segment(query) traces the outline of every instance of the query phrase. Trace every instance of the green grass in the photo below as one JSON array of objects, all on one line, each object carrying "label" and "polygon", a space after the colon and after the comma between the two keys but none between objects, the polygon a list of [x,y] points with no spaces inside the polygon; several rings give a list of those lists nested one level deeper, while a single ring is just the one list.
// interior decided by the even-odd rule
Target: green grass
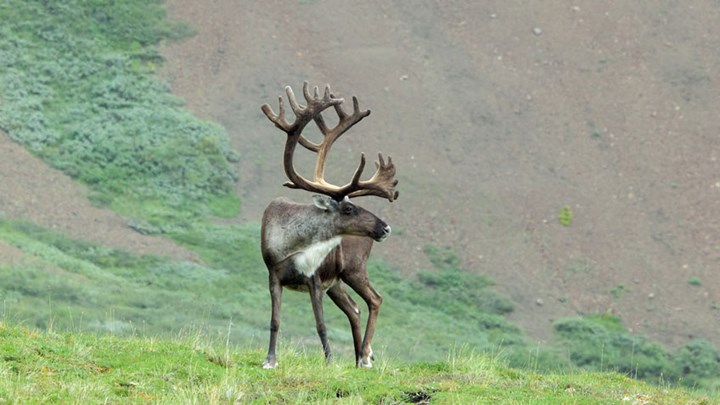
[{"label": "green grass", "polygon": [[407,365],[388,360],[378,363],[374,369],[359,369],[341,364],[326,366],[315,350],[306,351],[302,346],[283,347],[284,355],[277,370],[261,369],[262,351],[241,349],[228,343],[228,336],[209,337],[195,331],[185,331],[171,339],[136,337],[121,338],[84,333],[41,333],[21,327],[0,323],[0,402],[25,403],[265,403],[428,403],[534,403],[563,404],[662,403],[708,404],[720,398],[702,396],[682,389],[650,385],[613,373],[540,374],[510,368],[500,360],[466,350],[453,351],[442,361],[418,363]]}]

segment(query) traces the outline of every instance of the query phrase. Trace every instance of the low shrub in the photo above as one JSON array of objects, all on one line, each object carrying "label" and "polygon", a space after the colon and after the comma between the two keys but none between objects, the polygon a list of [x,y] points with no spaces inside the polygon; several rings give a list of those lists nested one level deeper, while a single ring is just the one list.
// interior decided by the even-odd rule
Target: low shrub
[{"label": "low shrub", "polygon": [[605,371],[616,371],[635,377],[643,379],[656,379],[674,376],[670,354],[659,344],[648,341],[645,337],[632,335],[625,329],[619,326],[619,318],[609,315],[603,315],[594,317],[565,319],[555,322],[554,327],[556,332],[567,352],[569,358],[574,365],[590,370]]}]

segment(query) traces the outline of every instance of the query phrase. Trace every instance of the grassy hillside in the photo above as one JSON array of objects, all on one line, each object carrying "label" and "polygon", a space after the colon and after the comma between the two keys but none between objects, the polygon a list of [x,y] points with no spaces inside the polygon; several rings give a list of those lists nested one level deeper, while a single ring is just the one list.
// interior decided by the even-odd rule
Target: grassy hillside
[{"label": "grassy hillside", "polygon": [[[137,255],[74,240],[28,223],[0,219],[0,242],[18,250],[13,263],[0,265],[0,298],[3,302],[2,319],[6,322],[30,326],[38,330],[61,330],[122,336],[147,336],[172,337],[190,328],[209,336],[223,336],[234,345],[255,350],[266,347],[269,302],[266,289],[266,277],[259,253],[257,226],[218,227],[196,224],[194,230],[175,235],[202,256],[204,264]],[[511,302],[491,290],[490,280],[464,272],[456,266],[456,255],[443,249],[429,248],[425,250],[437,267],[420,273],[418,280],[401,279],[389,265],[375,261],[369,265],[375,284],[386,296],[374,348],[380,362],[392,359],[399,364],[445,359],[455,346],[489,354],[515,367],[537,371],[585,369],[603,371],[612,370],[657,383],[677,382],[717,393],[720,353],[708,342],[696,339],[673,354],[660,345],[629,333],[616,317],[606,316],[559,320],[555,326],[562,345],[557,348],[536,346],[501,315],[511,310]],[[306,345],[317,358],[321,358],[308,298],[305,294],[287,292],[284,297],[282,335],[283,344]],[[327,305],[326,316],[330,338],[339,364],[352,364],[352,340],[343,314],[332,305]],[[258,362],[264,355],[255,352]]]},{"label": "grassy hillside", "polygon": [[[0,240],[20,250],[23,257],[10,265],[0,265],[0,296],[4,301],[3,318],[38,328],[102,332],[120,335],[141,334],[168,335],[186,327],[200,328],[209,333],[229,333],[233,343],[265,346],[269,321],[269,303],[266,272],[259,253],[259,238],[257,225],[226,227],[196,224],[192,230],[173,235],[199,253],[204,260],[203,264],[140,256],[74,240],[27,223],[0,219]],[[449,347],[460,343],[480,351],[498,351],[505,347],[521,364],[530,361],[520,353],[532,354],[519,330],[500,315],[507,311],[508,301],[490,290],[488,281],[462,272],[455,268],[425,272],[427,281],[402,280],[386,263],[374,262],[369,267],[376,285],[386,297],[379,323],[375,350],[383,355],[402,357],[403,361],[430,360],[444,357]],[[308,296],[288,291],[283,297],[283,335],[315,344],[317,340]],[[326,317],[331,340],[338,351],[350,355],[352,340],[345,316],[329,303]],[[458,285],[469,284],[476,288],[457,295]]]},{"label": "grassy hillside", "polygon": [[[154,340],[117,340],[117,336],[177,336],[190,329],[204,336],[221,336],[234,347],[253,348],[232,361],[254,367],[263,356],[256,348],[265,346],[270,313],[266,272],[259,253],[258,224],[224,225],[209,216],[233,216],[240,204],[232,192],[232,159],[243,159],[242,152],[231,151],[222,127],[192,117],[153,75],[160,58],[155,48],[159,41],[187,34],[187,28],[167,25],[159,2],[104,2],[68,1],[61,4],[11,0],[0,5],[0,33],[0,128],[48,162],[91,187],[95,204],[111,207],[129,217],[127,225],[141,233],[163,234],[199,254],[200,263],[133,254],[75,240],[35,225],[0,217],[0,247],[16,253],[16,259],[0,262],[0,296],[3,322],[45,330],[78,331],[78,335],[37,335],[24,329],[5,329],[10,337],[26,336],[41,345],[67,344],[48,353],[73,351],[72,340],[85,342],[76,350],[89,353],[100,346],[136,345],[133,363],[145,371],[154,367],[138,354]],[[393,394],[373,394],[367,397],[376,400],[388,395],[399,400],[404,394],[440,392],[445,383],[433,376],[452,375],[460,367],[459,381],[470,381],[498,396],[482,379],[486,376],[455,354],[450,364],[440,363],[456,346],[491,354],[513,366],[538,371],[577,366],[604,371],[615,370],[654,381],[680,380],[694,386],[718,390],[719,352],[706,342],[694,342],[676,353],[629,334],[619,323],[602,318],[563,320],[556,323],[561,348],[546,348],[533,344],[506,317],[514,304],[494,291],[492,280],[463,271],[455,251],[428,245],[424,251],[434,268],[419,270],[417,278],[403,280],[389,263],[374,261],[369,265],[373,280],[385,297],[374,345],[381,370],[371,378],[390,378],[391,383],[371,380]],[[284,294],[282,331],[285,347],[280,351],[281,377],[295,391],[316,395],[322,378],[353,381],[357,372],[342,368],[352,363],[351,338],[344,315],[330,304],[325,316],[341,373],[320,377],[308,371],[320,358],[308,296],[290,292]],[[586,375],[570,376],[571,382],[548,383],[557,377],[540,378],[531,373],[508,370],[494,362],[472,355],[481,368],[499,369],[503,383],[529,393],[537,380],[539,392],[575,394],[587,388],[574,388]],[[0,363],[7,375],[47,379],[49,384],[63,384],[66,376],[52,368],[44,375],[31,361],[27,375],[21,369],[24,356],[8,355]],[[69,374],[104,376],[115,360],[102,356],[103,362],[72,363]],[[187,341],[159,345],[210,367],[205,349],[197,351]],[[110,383],[111,391],[134,395],[143,382],[132,379]],[[236,381],[245,368],[217,366],[209,375]],[[179,366],[178,386],[192,385],[195,377],[186,369],[200,363]],[[293,367],[304,367],[310,383],[292,380]],[[70,380],[70,397],[93,390]],[[404,373],[417,373],[421,382],[404,388]],[[360,389],[341,386],[330,394],[355,395]],[[308,346],[308,358],[294,354],[294,346]],[[44,350],[9,347],[35,357]],[[616,375],[594,378],[601,382],[625,381]],[[266,380],[268,374],[255,374],[263,384],[277,384]],[[260,392],[271,392],[273,385],[259,385]],[[222,395],[240,395],[226,386]],[[617,399],[617,391],[598,398]],[[216,395],[198,392],[190,390],[187,395]],[[417,361],[434,363],[402,366]],[[581,384],[599,388],[594,381]]]},{"label": "grassy hillside", "polygon": [[119,2],[87,1],[48,2],[10,0],[0,4],[0,16],[2,20],[0,48],[0,127],[14,140],[22,144],[55,167],[89,185],[95,191],[94,202],[146,218],[135,225],[143,232],[160,232],[168,216],[176,218],[209,213],[216,207],[228,207],[224,202],[235,200],[231,192],[234,175],[229,161],[238,157],[229,148],[225,131],[217,125],[197,119],[182,108],[182,101],[172,96],[164,83],[155,79],[153,75],[161,58],[155,47],[160,40],[187,35],[188,27],[171,25],[164,20],[164,10],[159,1],[143,2],[123,1]]},{"label": "grassy hillside", "polygon": [[502,361],[466,350],[454,351],[444,361],[400,365],[391,360],[381,361],[375,369],[356,369],[347,365],[325,366],[320,357],[307,354],[299,347],[283,347],[286,354],[279,369],[262,370],[260,352],[241,349],[220,339],[209,339],[201,333],[186,331],[171,340],[137,337],[121,338],[80,333],[40,333],[24,328],[0,323],[0,401],[30,403],[238,403],[314,403],[327,401],[385,403],[571,403],[575,404],[648,403],[708,404],[719,399],[701,396],[679,389],[648,385],[617,374],[605,373],[550,374],[544,375],[508,368]]}]

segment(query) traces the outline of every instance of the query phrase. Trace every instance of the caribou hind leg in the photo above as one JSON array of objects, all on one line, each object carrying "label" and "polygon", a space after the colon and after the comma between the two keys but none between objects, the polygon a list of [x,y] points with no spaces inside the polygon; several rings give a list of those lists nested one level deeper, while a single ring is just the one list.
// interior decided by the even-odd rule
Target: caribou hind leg
[{"label": "caribou hind leg", "polygon": [[342,279],[347,284],[357,293],[361,296],[368,306],[368,319],[364,337],[361,347],[360,355],[357,360],[357,367],[372,368],[373,353],[371,347],[376,322],[380,307],[383,301],[382,297],[369,282],[367,271],[364,267],[364,271],[350,272],[346,271],[342,273]]},{"label": "caribou hind leg", "polygon": [[359,361],[361,355],[362,335],[360,315],[360,311],[356,303],[352,299],[345,289],[342,283],[338,283],[326,292],[331,299],[346,315],[350,323],[354,344],[356,363]]}]

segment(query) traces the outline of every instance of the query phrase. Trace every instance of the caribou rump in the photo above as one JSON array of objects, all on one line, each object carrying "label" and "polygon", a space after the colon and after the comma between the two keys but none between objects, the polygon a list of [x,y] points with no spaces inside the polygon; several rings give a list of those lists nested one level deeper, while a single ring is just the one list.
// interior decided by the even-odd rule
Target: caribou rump
[{"label": "caribou rump", "polygon": [[[301,189],[320,194],[313,197],[313,204],[298,204],[286,198],[277,198],[269,204],[263,215],[261,235],[261,248],[264,261],[268,269],[272,311],[268,353],[263,365],[264,369],[277,367],[276,346],[280,323],[280,312],[283,287],[294,290],[309,292],[316,323],[316,327],[328,364],[332,357],[323,316],[322,298],[325,292],[348,317],[353,337],[357,367],[371,367],[373,356],[371,346],[382,297],[370,283],[366,264],[374,241],[382,242],[391,234],[391,228],[375,215],[351,202],[349,198],[374,195],[393,201],[400,195],[396,190],[395,167],[390,157],[386,162],[379,153],[375,172],[369,180],[360,180],[365,164],[364,154],[350,182],[343,186],[336,186],[324,180],[326,157],[334,142],[351,127],[370,114],[370,110],[360,111],[357,98],[353,96],[353,112],[349,115],[340,107],[344,100],[333,95],[328,84],[321,97],[316,86],[311,94],[306,81],[302,87],[306,105],[299,105],[291,88],[286,86],[287,99],[295,116],[293,124],[286,120],[283,98],[279,96],[279,111],[277,115],[267,103],[262,106],[262,111],[274,125],[287,134],[283,160],[285,172],[289,180],[284,185],[291,188]],[[318,155],[312,181],[297,173],[293,164],[293,157],[297,143]],[[359,307],[347,292],[345,285],[350,286],[367,304],[369,313],[364,337],[362,331]],[[312,119],[324,137],[320,144],[315,144],[302,135],[303,129]],[[325,123],[322,112],[333,106],[338,118],[338,124],[330,129]]]}]

